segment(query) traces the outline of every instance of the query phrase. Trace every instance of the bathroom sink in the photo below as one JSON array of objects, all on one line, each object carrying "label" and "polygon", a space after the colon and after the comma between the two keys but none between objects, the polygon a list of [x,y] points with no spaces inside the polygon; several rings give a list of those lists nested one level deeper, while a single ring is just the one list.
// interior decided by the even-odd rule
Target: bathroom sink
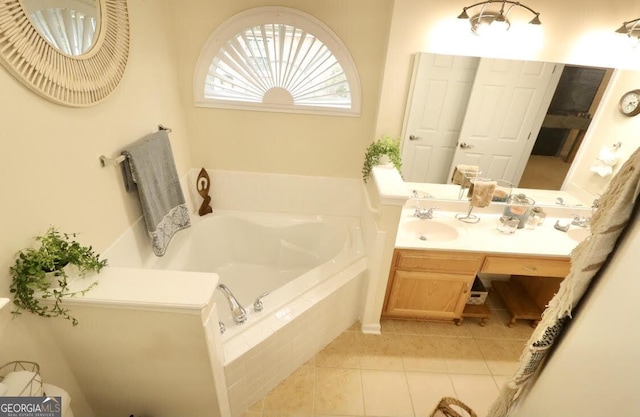
[{"label": "bathroom sink", "polygon": [[566,232],[568,236],[569,237],[576,242],[580,242],[583,241],[586,237],[590,236],[591,232],[589,228],[577,227],[572,227]]},{"label": "bathroom sink", "polygon": [[459,236],[459,231],[445,220],[433,219],[414,219],[401,224],[400,229],[411,236],[421,240],[430,241],[448,241],[457,239]]}]

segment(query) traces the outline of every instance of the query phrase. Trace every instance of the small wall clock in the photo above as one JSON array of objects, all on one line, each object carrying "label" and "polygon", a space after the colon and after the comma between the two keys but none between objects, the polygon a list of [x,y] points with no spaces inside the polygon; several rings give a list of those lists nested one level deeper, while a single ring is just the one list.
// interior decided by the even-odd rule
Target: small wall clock
[{"label": "small wall clock", "polygon": [[623,115],[631,117],[640,114],[640,89],[635,89],[637,90],[632,90],[624,94],[621,98],[619,102],[619,110]]}]

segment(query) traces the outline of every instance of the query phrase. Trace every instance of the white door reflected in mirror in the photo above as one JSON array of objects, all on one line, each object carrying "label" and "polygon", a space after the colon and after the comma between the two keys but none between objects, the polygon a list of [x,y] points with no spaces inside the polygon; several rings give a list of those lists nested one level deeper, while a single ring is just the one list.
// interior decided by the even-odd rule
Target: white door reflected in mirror
[{"label": "white door reflected in mirror", "polygon": [[[426,53],[416,53],[402,136],[403,175],[406,181],[418,183],[443,184],[450,182],[450,174],[455,164],[479,165],[483,175],[498,179],[508,180],[521,188],[534,189],[561,190],[566,176],[579,150],[613,73],[612,69],[539,62],[495,59]],[[514,75],[509,83],[499,77],[496,83],[484,82],[480,108],[472,111],[470,101],[477,79],[476,74],[481,72],[484,61],[491,61],[498,70],[512,66]],[[548,92],[540,105],[534,121],[527,126],[518,123],[535,113],[526,106],[539,101],[529,84],[521,85],[515,74],[520,69],[525,77],[534,78],[536,73],[554,66],[555,70],[546,88],[542,82],[536,89],[547,88]],[[517,139],[525,142],[524,149],[510,152],[501,146],[491,146],[487,152],[483,133],[497,140],[504,140],[508,145]],[[469,135],[461,130],[470,123],[465,119],[473,113],[483,113],[475,116],[476,124]],[[454,162],[454,155],[462,155],[469,160],[474,158],[483,162]],[[420,141],[410,140],[410,137],[422,137]],[[516,86],[511,92],[507,91],[511,84]],[[500,116],[505,123],[500,127]],[[551,103],[545,103],[551,95]],[[558,87],[551,88],[554,81]]]},{"label": "white door reflected in mirror", "polygon": [[402,146],[403,176],[408,181],[444,184],[454,153],[479,60],[478,58],[422,53],[415,56],[414,73],[409,100],[405,130],[409,137],[409,141],[405,140]]},{"label": "white door reflected in mirror", "polygon": [[416,55],[405,130],[412,137],[424,137],[422,142],[403,142],[403,176],[411,182],[448,183],[455,164],[479,165],[484,175],[518,183],[535,140],[527,140],[536,137],[546,112],[561,74],[560,70],[553,72],[556,65],[548,63],[421,53]]},{"label": "white door reflected in mirror", "polygon": [[477,70],[459,138],[461,143],[454,153],[447,177],[452,174],[455,166],[460,164],[479,166],[484,176],[495,179],[499,179],[518,184],[539,131],[546,113],[561,75],[561,70],[555,71],[556,64],[511,60],[482,58]]}]

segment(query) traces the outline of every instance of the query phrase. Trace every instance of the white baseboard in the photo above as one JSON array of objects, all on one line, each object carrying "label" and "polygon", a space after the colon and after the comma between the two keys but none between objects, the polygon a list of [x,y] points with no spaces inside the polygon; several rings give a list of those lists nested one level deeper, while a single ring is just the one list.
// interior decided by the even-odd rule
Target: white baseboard
[{"label": "white baseboard", "polygon": [[362,333],[367,334],[371,334],[380,335],[381,333],[381,327],[379,323],[374,323],[370,324],[362,324],[361,329]]}]

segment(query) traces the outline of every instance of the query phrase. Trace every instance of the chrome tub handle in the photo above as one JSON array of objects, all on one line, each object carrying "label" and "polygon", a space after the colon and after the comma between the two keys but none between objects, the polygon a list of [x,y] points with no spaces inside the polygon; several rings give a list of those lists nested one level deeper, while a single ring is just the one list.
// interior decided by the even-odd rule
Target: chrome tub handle
[{"label": "chrome tub handle", "polygon": [[253,304],[253,307],[255,312],[259,312],[263,310],[263,306],[262,299],[263,298],[271,293],[269,292],[265,292],[257,297]]}]

